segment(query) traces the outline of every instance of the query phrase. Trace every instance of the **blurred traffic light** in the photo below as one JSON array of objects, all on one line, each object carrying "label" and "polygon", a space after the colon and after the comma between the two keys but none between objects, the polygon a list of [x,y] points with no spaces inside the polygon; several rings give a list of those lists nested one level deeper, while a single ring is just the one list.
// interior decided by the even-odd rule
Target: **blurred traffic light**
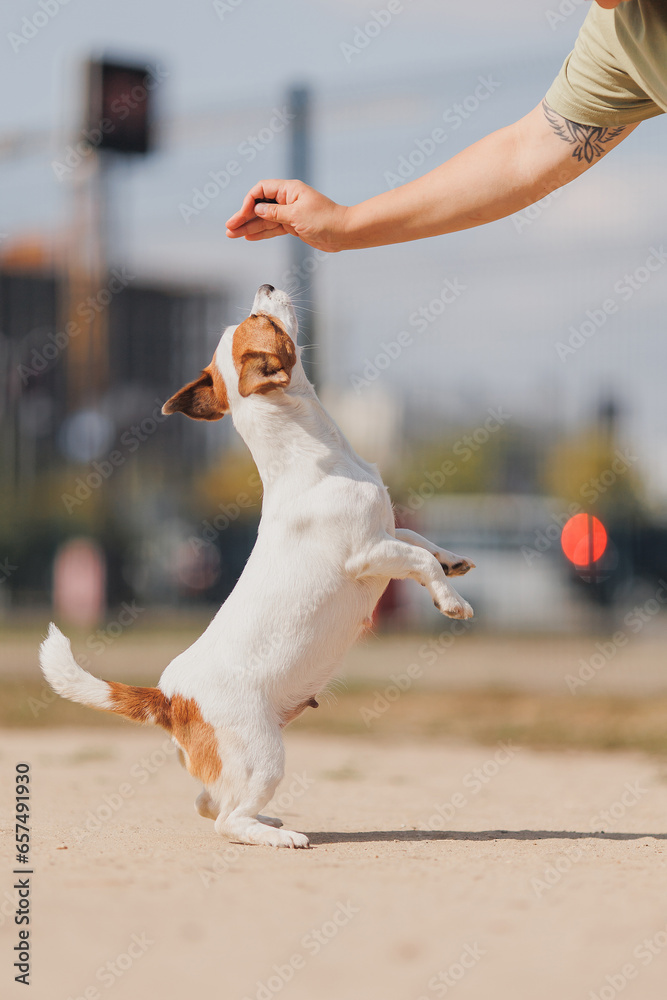
[{"label": "blurred traffic light", "polygon": [[566,557],[573,565],[581,580],[590,584],[599,584],[608,579],[612,570],[618,565],[618,554],[615,547],[608,537],[607,529],[598,518],[590,514],[580,513],[570,518],[563,527],[561,535],[561,546]]},{"label": "blurred traffic light", "polygon": [[91,60],[88,65],[88,103],[87,122],[82,134],[93,147],[131,154],[146,154],[153,148],[153,91],[157,85],[157,77],[149,67],[122,63],[108,60]]},{"label": "blurred traffic light", "polygon": [[569,519],[562,528],[561,543],[565,556],[577,567],[585,567],[591,565],[602,557],[607,546],[607,531],[599,519],[589,514],[579,513]]}]

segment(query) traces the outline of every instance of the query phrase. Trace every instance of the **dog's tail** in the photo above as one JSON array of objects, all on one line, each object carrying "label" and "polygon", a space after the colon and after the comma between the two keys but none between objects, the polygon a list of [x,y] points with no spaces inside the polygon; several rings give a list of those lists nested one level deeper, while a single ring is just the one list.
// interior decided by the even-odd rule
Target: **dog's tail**
[{"label": "dog's tail", "polygon": [[116,682],[109,682],[95,677],[81,667],[72,654],[70,642],[52,622],[47,635],[40,648],[40,666],[46,680],[56,693],[68,699],[90,707],[114,712],[135,721],[160,725],[171,732],[171,702],[158,688],[132,686]]}]

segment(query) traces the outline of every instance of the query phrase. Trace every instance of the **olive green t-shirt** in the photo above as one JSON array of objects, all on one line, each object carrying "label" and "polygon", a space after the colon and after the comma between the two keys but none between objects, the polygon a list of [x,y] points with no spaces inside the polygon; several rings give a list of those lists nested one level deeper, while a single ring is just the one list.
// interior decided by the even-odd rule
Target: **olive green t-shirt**
[{"label": "olive green t-shirt", "polygon": [[610,10],[599,7],[595,0],[591,0],[591,7],[581,29],[573,50],[566,59],[559,74],[546,95],[547,104],[565,118],[580,124],[598,126],[628,125],[667,112],[667,0],[629,0]]}]

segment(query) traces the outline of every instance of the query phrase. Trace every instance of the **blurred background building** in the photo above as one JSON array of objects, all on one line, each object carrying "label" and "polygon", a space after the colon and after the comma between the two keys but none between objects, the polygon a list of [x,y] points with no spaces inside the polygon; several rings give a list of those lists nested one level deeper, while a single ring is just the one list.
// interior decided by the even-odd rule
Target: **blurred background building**
[{"label": "blurred background building", "polygon": [[[251,0],[131,5],[124,1],[90,8],[59,4],[54,14],[13,1],[3,13],[7,52],[0,72],[8,99],[0,112],[0,353],[2,365],[0,611],[6,622],[33,615],[41,622],[52,607],[86,627],[133,603],[155,612],[210,608],[227,596],[253,544],[262,493],[247,452],[227,420],[210,426],[160,416],[161,403],[207,364],[223,327],[245,316],[257,285],[267,281],[295,292],[311,370],[327,406],[365,457],[379,463],[402,522],[473,558],[480,568],[460,585],[478,609],[477,628],[556,631],[612,628],[636,607],[651,607],[651,627],[665,618],[667,567],[667,340],[665,333],[664,165],[667,145],[662,118],[649,121],[576,184],[493,226],[419,243],[327,256],[288,238],[253,244],[226,239],[224,222],[259,178],[297,173],[342,203],[355,202],[418,176],[482,136],[528,112],[540,101],[577,35],[586,4],[564,14],[552,3],[405,4],[389,16],[360,3]],[[417,587],[392,585],[380,612],[387,627],[436,627],[440,619]],[[569,560],[562,547],[562,528],[579,513],[584,554]],[[593,517],[604,527],[605,543],[596,551]]]}]

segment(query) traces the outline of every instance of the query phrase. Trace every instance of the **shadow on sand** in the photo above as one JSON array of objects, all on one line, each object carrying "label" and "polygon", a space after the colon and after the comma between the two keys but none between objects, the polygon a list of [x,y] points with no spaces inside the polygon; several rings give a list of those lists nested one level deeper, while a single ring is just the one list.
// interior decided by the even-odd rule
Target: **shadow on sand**
[{"label": "shadow on sand", "polygon": [[342,832],[316,832],[307,834],[312,846],[337,843],[383,842],[391,841],[408,842],[453,840],[458,841],[493,841],[506,840],[529,841],[590,839],[598,840],[627,841],[648,839],[667,840],[667,833],[582,832],[574,831],[520,830],[513,831],[503,830],[469,831],[433,831],[400,830],[394,831]]}]

